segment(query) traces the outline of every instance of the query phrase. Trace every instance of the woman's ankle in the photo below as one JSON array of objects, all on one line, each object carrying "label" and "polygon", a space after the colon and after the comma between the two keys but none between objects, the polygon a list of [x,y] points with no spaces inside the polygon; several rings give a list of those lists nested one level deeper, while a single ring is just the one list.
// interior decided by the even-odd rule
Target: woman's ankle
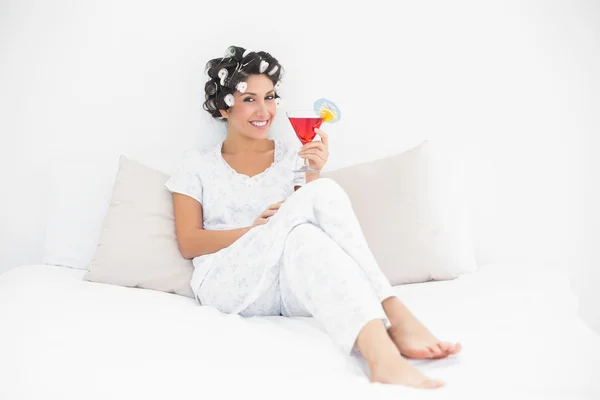
[{"label": "woman's ankle", "polygon": [[415,318],[414,316],[402,301],[396,296],[391,296],[382,301],[382,306],[392,326],[397,326],[402,323]]},{"label": "woman's ankle", "polygon": [[369,322],[363,327],[359,333],[356,343],[358,349],[369,366],[376,364],[390,357],[396,357],[400,355],[400,353],[397,347],[391,339],[382,320],[377,319]]}]

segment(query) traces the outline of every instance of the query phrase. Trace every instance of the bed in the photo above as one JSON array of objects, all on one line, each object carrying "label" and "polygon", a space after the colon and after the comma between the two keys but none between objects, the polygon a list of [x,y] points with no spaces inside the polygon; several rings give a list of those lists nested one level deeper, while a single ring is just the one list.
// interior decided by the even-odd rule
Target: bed
[{"label": "bed", "polygon": [[577,302],[565,273],[513,263],[488,265],[456,279],[394,286],[395,291],[426,325],[441,339],[461,342],[465,348],[458,356],[436,361],[411,361],[429,376],[446,380],[446,387],[432,391],[369,383],[367,370],[359,354],[348,356],[341,353],[313,318],[258,317],[250,318],[221,314],[216,309],[200,306],[191,298],[148,289],[131,288],[85,281],[82,270],[50,265],[22,265],[0,275],[0,396],[4,400],[54,398],[61,399],[268,398],[393,398],[416,399],[435,397],[448,399],[481,398],[515,398],[600,399],[600,385],[594,380],[600,377],[600,339],[577,317]]}]

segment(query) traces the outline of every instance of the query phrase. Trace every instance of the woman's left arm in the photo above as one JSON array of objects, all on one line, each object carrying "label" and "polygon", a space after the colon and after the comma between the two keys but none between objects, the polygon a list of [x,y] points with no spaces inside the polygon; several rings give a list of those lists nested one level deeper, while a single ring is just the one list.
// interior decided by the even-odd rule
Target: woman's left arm
[{"label": "woman's left arm", "polygon": [[307,160],[310,168],[320,172],[314,173],[306,173],[306,182],[308,183],[319,178],[321,171],[328,159],[329,154],[328,147],[328,135],[323,131],[315,127],[315,132],[321,137],[321,141],[313,141],[304,145],[298,153],[300,157]]}]

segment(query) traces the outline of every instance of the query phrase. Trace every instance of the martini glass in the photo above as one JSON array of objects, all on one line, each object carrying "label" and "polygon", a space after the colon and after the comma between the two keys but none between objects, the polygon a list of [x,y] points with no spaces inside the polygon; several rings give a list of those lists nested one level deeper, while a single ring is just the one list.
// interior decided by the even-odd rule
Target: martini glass
[{"label": "martini glass", "polygon": [[[323,118],[315,110],[300,110],[296,111],[288,111],[286,114],[296,134],[302,145],[310,142],[316,137],[315,128],[320,128],[323,122]],[[307,159],[303,159],[298,155],[296,165],[302,164],[299,168],[297,167],[294,171],[294,183],[295,187],[304,185],[306,182],[306,173],[315,173],[320,171],[310,168]]]}]

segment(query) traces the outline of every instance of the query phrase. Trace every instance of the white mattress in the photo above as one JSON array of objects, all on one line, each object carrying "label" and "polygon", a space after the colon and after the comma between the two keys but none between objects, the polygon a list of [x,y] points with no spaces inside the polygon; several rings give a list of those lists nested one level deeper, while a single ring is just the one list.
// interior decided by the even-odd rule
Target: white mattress
[{"label": "white mattress", "polygon": [[222,314],[211,308],[198,306],[193,299],[155,291],[120,287],[81,281],[84,271],[52,266],[28,265],[16,268],[0,276],[0,400],[53,398],[60,399],[258,398],[265,399],[298,398],[390,398],[419,399],[434,396],[445,399],[484,398],[600,399],[600,388],[592,379],[600,377],[600,338],[589,330],[577,316],[576,301],[565,276],[514,264],[489,266],[455,280],[398,286],[395,290],[416,315],[440,338],[462,342],[464,349],[460,355],[439,361],[411,361],[429,376],[446,380],[447,386],[436,392],[369,383],[361,357],[343,355],[312,318],[261,317],[248,319]]}]

